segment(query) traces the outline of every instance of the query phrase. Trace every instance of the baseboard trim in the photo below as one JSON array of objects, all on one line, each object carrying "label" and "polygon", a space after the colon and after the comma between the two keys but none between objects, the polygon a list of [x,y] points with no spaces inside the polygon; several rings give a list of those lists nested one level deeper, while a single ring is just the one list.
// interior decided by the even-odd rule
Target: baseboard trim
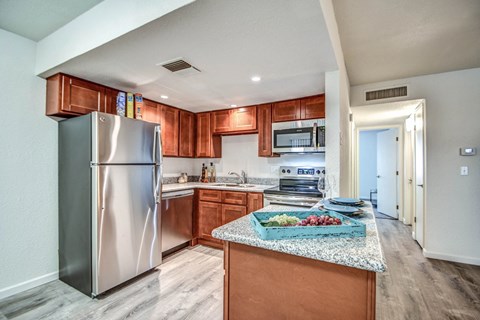
[{"label": "baseboard trim", "polygon": [[424,248],[423,251],[423,255],[428,258],[430,258],[449,261],[468,264],[475,265],[479,265],[480,267],[480,259],[478,258],[467,257],[463,256],[451,255],[435,252],[430,251]]},{"label": "baseboard trim", "polygon": [[59,275],[58,271],[43,275],[39,277],[31,279],[15,285],[8,287],[0,289],[0,300],[10,296],[30,289],[38,286],[58,279]]}]

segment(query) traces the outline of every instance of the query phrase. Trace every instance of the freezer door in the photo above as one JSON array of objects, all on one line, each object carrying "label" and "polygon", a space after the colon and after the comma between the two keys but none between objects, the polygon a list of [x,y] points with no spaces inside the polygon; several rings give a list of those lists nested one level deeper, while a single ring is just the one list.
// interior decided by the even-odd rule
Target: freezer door
[{"label": "freezer door", "polygon": [[93,295],[95,296],[140,274],[159,265],[162,261],[161,248],[160,194],[161,186],[161,179],[160,166],[150,165],[103,165],[99,166],[92,166],[93,199],[92,234],[92,279]]},{"label": "freezer door", "polygon": [[97,164],[142,164],[161,163],[161,150],[160,127],[161,125],[104,113],[94,112],[91,114],[92,120],[92,163]]}]

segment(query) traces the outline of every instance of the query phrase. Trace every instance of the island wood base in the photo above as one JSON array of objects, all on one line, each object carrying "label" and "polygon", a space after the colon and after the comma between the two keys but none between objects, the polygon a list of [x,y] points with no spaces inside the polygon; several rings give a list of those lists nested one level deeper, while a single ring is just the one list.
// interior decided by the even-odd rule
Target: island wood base
[{"label": "island wood base", "polygon": [[234,320],[251,319],[353,319],[375,319],[375,298],[376,272],[368,271],[301,257],[236,243],[225,241],[224,246],[224,266],[225,270],[224,287],[224,319]]}]

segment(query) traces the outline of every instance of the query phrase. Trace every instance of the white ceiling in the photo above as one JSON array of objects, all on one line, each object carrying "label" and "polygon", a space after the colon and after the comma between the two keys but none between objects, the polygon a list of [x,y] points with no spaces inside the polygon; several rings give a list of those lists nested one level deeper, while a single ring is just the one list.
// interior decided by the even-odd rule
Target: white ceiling
[{"label": "white ceiling", "polygon": [[480,67],[480,0],[397,0],[393,1],[377,0],[335,0],[333,3],[350,83],[356,85],[456,70]]},{"label": "white ceiling", "polygon": [[[288,0],[244,0],[240,1],[202,0],[188,5],[68,62],[47,73],[51,74],[60,71],[124,90],[139,92],[148,98],[161,101],[160,95],[170,96],[166,103],[197,112],[207,110],[227,108],[231,104],[242,106],[317,94],[324,91],[324,72],[336,70],[337,66],[320,6],[319,0],[292,1]],[[173,73],[155,64],[181,57],[202,71],[199,75],[183,76]],[[255,84],[249,79],[254,75],[260,75],[263,80]]]},{"label": "white ceiling", "polygon": [[0,0],[0,28],[14,33],[35,41],[39,41],[45,37],[83,13],[87,11],[103,0],[84,0],[80,1],[76,0]]},{"label": "white ceiling", "polygon": [[413,113],[422,100],[419,100],[414,100],[394,102],[366,106],[352,107],[351,111],[353,115],[353,120],[356,127],[376,127],[381,126],[403,124],[406,119]]}]

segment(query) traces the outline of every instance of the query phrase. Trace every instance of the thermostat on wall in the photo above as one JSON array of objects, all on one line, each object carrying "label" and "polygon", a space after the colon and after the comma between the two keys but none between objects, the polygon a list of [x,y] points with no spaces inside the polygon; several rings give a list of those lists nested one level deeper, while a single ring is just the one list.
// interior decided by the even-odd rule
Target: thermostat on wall
[{"label": "thermostat on wall", "polygon": [[469,156],[476,155],[476,148],[470,147],[464,147],[460,148],[460,155],[463,156]]}]

